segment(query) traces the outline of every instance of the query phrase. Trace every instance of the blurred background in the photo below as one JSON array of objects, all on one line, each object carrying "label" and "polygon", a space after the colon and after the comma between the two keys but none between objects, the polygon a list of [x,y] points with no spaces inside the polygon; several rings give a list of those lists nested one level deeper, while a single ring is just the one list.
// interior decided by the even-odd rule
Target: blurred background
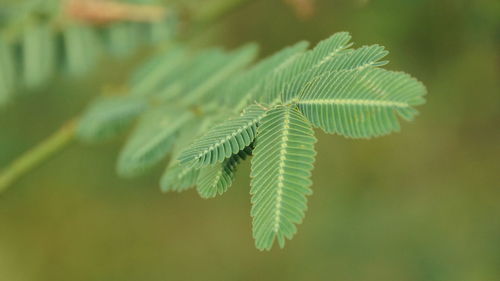
[{"label": "blurred background", "polygon": [[[350,140],[318,132],[318,155],[313,176],[313,190],[305,220],[294,239],[282,250],[259,252],[253,245],[251,229],[248,162],[239,169],[235,184],[223,197],[202,201],[193,189],[183,193],[162,194],[157,185],[163,166],[138,179],[124,180],[115,176],[115,160],[124,138],[93,146],[75,143],[24,177],[0,196],[0,281],[65,280],[312,280],[484,281],[500,279],[500,2],[496,0],[327,0],[305,1],[252,0],[233,10],[210,27],[196,43],[203,46],[220,45],[231,49],[249,41],[258,42],[263,57],[301,39],[315,43],[338,31],[350,31],[357,46],[376,43],[383,45],[390,51],[388,68],[410,73],[425,83],[428,89],[427,104],[418,108],[421,113],[415,122],[402,124],[402,133],[368,141]],[[81,112],[106,83],[124,80],[140,56],[126,60],[106,59],[88,75],[75,79],[58,77],[32,95],[24,95],[0,112],[0,167],[4,167],[19,155],[48,136],[67,120]]]}]

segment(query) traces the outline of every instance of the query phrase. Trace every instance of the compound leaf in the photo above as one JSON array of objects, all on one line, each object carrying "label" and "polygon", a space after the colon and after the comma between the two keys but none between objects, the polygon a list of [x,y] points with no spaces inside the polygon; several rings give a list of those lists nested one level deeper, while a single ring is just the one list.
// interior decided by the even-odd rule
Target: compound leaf
[{"label": "compound leaf", "polygon": [[189,62],[189,60],[181,47],[173,47],[175,48],[170,48],[163,53],[149,60],[132,75],[130,86],[132,95],[143,96],[149,96],[157,93],[167,84],[171,84],[178,76],[179,72],[182,73],[186,70],[186,66]]},{"label": "compound leaf", "polygon": [[138,98],[119,96],[121,97],[103,97],[98,99],[92,103],[80,120],[77,130],[77,136],[81,141],[91,142],[102,141],[113,137],[127,129],[132,122],[138,116],[147,108],[147,104],[145,100]]},{"label": "compound leaf", "polygon": [[266,111],[257,105],[251,105],[245,109],[243,113],[238,117],[230,119],[212,128],[205,134],[186,149],[179,157],[181,164],[186,165],[191,165],[197,168],[214,164],[220,162],[243,149],[252,143],[255,137],[257,129],[257,124],[264,115]]},{"label": "compound leaf", "polygon": [[200,81],[185,83],[191,87],[186,89],[186,97],[184,101],[186,103],[197,101],[201,99],[206,100],[205,98],[206,94],[219,85],[236,72],[242,69],[254,60],[258,52],[258,48],[256,44],[248,44],[228,54],[224,54],[223,59],[213,64],[211,69],[207,63],[206,72],[199,72],[203,75],[199,77]]},{"label": "compound leaf", "polygon": [[273,74],[266,78],[263,82],[261,101],[266,103],[271,104],[279,100],[285,86],[293,80],[298,75],[312,68],[319,67],[329,62],[345,51],[351,44],[349,43],[351,36],[346,32],[339,32],[324,40],[317,44],[315,48],[291,59],[275,70]]},{"label": "compound leaf", "polygon": [[197,183],[197,191],[202,198],[212,198],[225,192],[226,192],[231,185],[233,180],[237,165],[242,161],[252,154],[252,146],[249,146],[220,163],[201,168]]},{"label": "compound leaf", "polygon": [[164,192],[174,191],[179,192],[189,189],[195,185],[199,174],[199,170],[191,166],[185,166],[181,165],[179,160],[177,159],[179,154],[185,149],[188,144],[205,132],[205,130],[215,121],[219,118],[205,118],[201,119],[194,118],[182,128],[176,141],[173,148],[171,160],[163,174],[160,180],[161,191]]},{"label": "compound leaf", "polygon": [[145,114],[142,118],[136,129],[127,141],[119,157],[117,167],[118,174],[122,176],[134,176],[144,171],[153,166],[163,159],[168,153],[176,140],[176,136],[181,127],[185,125],[192,117],[192,113],[188,111],[179,111],[165,106],[153,110]]},{"label": "compound leaf", "polygon": [[280,71],[280,69],[287,65],[305,51],[309,45],[309,43],[305,41],[301,41],[293,45],[285,48],[262,60],[238,76],[234,79],[231,79],[228,84],[226,99],[226,102],[229,106],[237,108],[234,110],[240,110],[250,102],[257,100],[262,91],[262,82],[268,76]]},{"label": "compound leaf", "polygon": [[296,76],[283,87],[282,92],[281,100],[283,103],[287,103],[298,96],[300,91],[306,83],[310,82],[315,78],[327,72],[346,70],[362,70],[369,67],[381,66],[387,63],[387,61],[379,61],[388,54],[384,47],[379,45],[372,45],[370,46],[364,46],[355,50],[347,50],[318,64]]},{"label": "compound leaf", "polygon": [[412,120],[417,111],[411,107],[424,103],[423,95],[427,92],[423,84],[405,73],[389,71],[377,68],[368,68],[360,71],[356,69],[352,70],[327,73],[318,78],[313,82],[306,85],[302,91],[297,103],[300,109],[313,125],[322,129],[328,133],[335,133],[354,138],[366,138],[384,135],[400,129],[397,114],[407,120]]},{"label": "compound leaf", "polygon": [[192,187],[196,184],[199,174],[200,170],[193,167],[183,166],[177,161],[173,161],[167,168],[160,180],[160,185],[162,192],[167,192],[172,191],[181,192]]},{"label": "compound leaf", "polygon": [[258,130],[258,135],[252,161],[251,183],[252,207],[251,214],[253,218],[253,235],[257,248],[261,250],[270,250],[275,240],[278,240],[280,247],[284,247],[285,238],[290,239],[296,232],[296,225],[302,221],[307,205],[306,195],[312,194],[309,188],[312,183],[310,177],[315,156],[314,145],[316,141],[311,124],[305,118],[296,108],[285,106],[278,106],[268,112],[262,120]]}]

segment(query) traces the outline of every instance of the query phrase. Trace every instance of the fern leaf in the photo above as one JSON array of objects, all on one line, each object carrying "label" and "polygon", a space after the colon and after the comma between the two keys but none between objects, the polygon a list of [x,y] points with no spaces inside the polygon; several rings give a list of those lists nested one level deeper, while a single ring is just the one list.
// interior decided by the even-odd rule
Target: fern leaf
[{"label": "fern leaf", "polygon": [[76,136],[81,140],[87,142],[93,142],[106,140],[117,135],[127,129],[134,119],[147,108],[147,104],[145,100],[139,98],[125,97],[102,97],[104,98],[97,99],[87,110],[82,117],[78,125]]},{"label": "fern leaf", "polygon": [[314,67],[319,67],[333,60],[346,49],[353,45],[348,42],[352,39],[348,32],[339,32],[334,34],[328,38],[319,42],[312,50],[308,52],[294,65],[297,70],[294,72],[301,72]]},{"label": "fern leaf", "polygon": [[261,250],[270,250],[276,238],[281,248],[285,243],[285,238],[290,239],[296,232],[296,225],[302,221],[307,205],[306,195],[312,194],[310,188],[311,182],[310,177],[315,156],[314,145],[316,141],[311,124],[305,118],[296,108],[285,106],[280,106],[269,111],[262,120],[258,130],[258,135],[252,161],[251,184],[253,228],[253,234],[257,248]]},{"label": "fern leaf", "polygon": [[161,191],[164,192],[174,191],[179,192],[183,191],[195,186],[199,174],[199,170],[195,168],[181,165],[177,158],[178,156],[194,138],[199,137],[214,120],[211,118],[204,118],[201,120],[195,118],[190,122],[184,126],[180,132],[173,149],[171,160],[161,178],[160,183]]},{"label": "fern leaf", "polygon": [[[145,84],[152,83],[153,87],[149,86],[150,90],[146,91],[142,91],[136,90],[141,85],[133,85],[134,89],[133,92],[144,92],[145,94],[154,95],[161,93],[163,100],[176,100],[176,102],[186,97],[187,93],[197,87],[229,60],[229,56],[219,48],[212,48],[195,55],[189,54],[178,56],[174,54],[166,54],[165,58],[162,63],[157,63],[159,69],[155,70]],[[175,86],[176,91],[168,93],[173,86]],[[183,47],[178,47],[179,51],[184,53]],[[160,73],[160,68],[162,69]]]},{"label": "fern leaf", "polygon": [[199,174],[199,170],[193,167],[189,167],[181,165],[177,160],[169,166],[162,176],[160,182],[161,191],[164,192],[171,192],[169,191],[181,192],[186,190],[192,187],[196,184]]},{"label": "fern leaf", "polygon": [[212,128],[203,136],[196,141],[178,157],[182,165],[194,166],[197,168],[214,164],[220,162],[243,149],[252,143],[255,137],[258,123],[265,113],[264,109],[257,105],[251,105],[238,117],[226,121]]},{"label": "fern leaf", "polygon": [[282,95],[281,102],[286,103],[298,96],[300,91],[306,83],[310,82],[314,78],[328,72],[344,70],[362,70],[366,68],[385,65],[388,61],[379,61],[388,54],[384,47],[379,45],[372,45],[370,46],[364,46],[358,49],[345,51],[340,54],[325,61],[321,61],[321,64],[317,64],[313,67],[294,77],[293,80],[286,84],[285,85],[282,90]]},{"label": "fern leaf", "polygon": [[208,72],[204,74],[198,82],[194,82],[192,81],[186,84],[194,87],[186,89],[186,97],[183,102],[189,104],[202,98],[206,101],[205,95],[237,71],[241,70],[254,60],[258,52],[258,48],[256,44],[248,44],[242,47],[237,50],[225,55],[226,60],[221,60],[219,64],[214,64],[212,69],[207,68]]},{"label": "fern leaf", "polygon": [[148,61],[140,68],[135,72],[131,80],[130,86],[132,95],[141,96],[148,96],[159,92],[166,85],[168,85],[177,78],[179,72],[185,74],[185,68],[189,60],[185,55],[185,53],[181,47],[169,48],[164,54],[154,57]]},{"label": "fern leaf", "polygon": [[252,154],[252,144],[236,154],[234,154],[229,158],[220,163],[205,167],[200,169],[200,174],[197,181],[197,191],[202,198],[212,198],[218,195],[221,195],[228,190],[232,183],[237,165],[242,161]]},{"label": "fern leaf", "polygon": [[262,97],[260,100],[265,103],[272,104],[279,100],[285,86],[290,82],[298,75],[312,68],[319,67],[331,61],[344,52],[351,44],[349,43],[351,36],[346,32],[339,32],[324,40],[317,44],[315,48],[299,56],[295,56],[285,64],[278,68],[273,74],[263,81]]},{"label": "fern leaf", "polygon": [[291,46],[287,47],[264,59],[234,79],[231,79],[226,90],[225,103],[237,112],[255,100],[258,100],[263,91],[262,90],[262,81],[274,72],[278,72],[282,67],[286,65],[305,51],[309,45],[309,43],[305,41],[301,41]]},{"label": "fern leaf", "polygon": [[376,68],[360,70],[353,70],[327,73],[306,86],[303,90],[297,103],[300,109],[311,122],[328,133],[335,133],[354,138],[366,138],[384,135],[400,129],[397,114],[407,120],[412,120],[417,111],[411,107],[424,103],[423,95],[427,92],[423,84],[405,73],[393,72]]},{"label": "fern leaf", "polygon": [[150,111],[143,116],[136,129],[128,140],[120,154],[117,166],[117,171],[120,176],[134,176],[139,174],[158,163],[167,155],[176,139],[177,132],[183,126],[192,118],[192,114],[188,111],[180,111],[165,107],[161,107]]}]

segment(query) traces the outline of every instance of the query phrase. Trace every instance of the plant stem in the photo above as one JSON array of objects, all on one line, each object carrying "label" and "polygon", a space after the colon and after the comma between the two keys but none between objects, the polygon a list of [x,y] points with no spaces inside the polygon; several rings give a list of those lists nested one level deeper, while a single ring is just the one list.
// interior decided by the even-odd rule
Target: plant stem
[{"label": "plant stem", "polygon": [[12,184],[22,176],[55,153],[71,143],[74,138],[76,125],[76,120],[71,120],[66,123],[55,133],[41,143],[26,152],[12,163],[4,170],[0,172],[0,194],[4,191]]}]

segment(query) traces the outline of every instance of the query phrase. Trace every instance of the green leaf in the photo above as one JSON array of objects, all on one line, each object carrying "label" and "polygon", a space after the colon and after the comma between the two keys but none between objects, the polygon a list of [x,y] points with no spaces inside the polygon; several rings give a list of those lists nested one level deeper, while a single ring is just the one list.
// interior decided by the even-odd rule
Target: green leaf
[{"label": "green leaf", "polygon": [[270,250],[275,240],[284,248],[285,238],[291,239],[296,232],[296,224],[301,223],[307,206],[306,195],[313,193],[309,188],[312,183],[310,178],[315,156],[314,145],[316,141],[311,124],[305,118],[296,108],[285,106],[278,106],[267,113],[258,129],[258,135],[252,161],[251,183],[252,207],[251,214],[253,218],[253,235],[257,248],[261,250]]},{"label": "green leaf", "polygon": [[146,37],[148,42],[154,45],[158,45],[159,43],[168,42],[168,40],[172,39],[176,34],[177,29],[179,21],[179,17],[176,12],[172,10],[163,21],[157,21],[149,23],[147,26],[148,29],[146,33]]},{"label": "green leaf", "polygon": [[400,130],[397,114],[407,120],[412,120],[418,111],[411,107],[424,103],[423,95],[427,92],[423,84],[405,73],[388,71],[376,68],[368,68],[360,71],[356,69],[352,70],[327,73],[305,86],[297,102],[300,109],[313,124],[328,133],[335,133],[354,138],[366,138],[384,135]]},{"label": "green leaf", "polygon": [[0,106],[5,103],[8,102],[11,97],[16,86],[16,65],[14,59],[14,54],[11,46],[0,37]]},{"label": "green leaf", "polygon": [[126,130],[135,118],[141,114],[147,107],[147,102],[143,99],[125,96],[126,97],[121,96],[117,97],[103,97],[98,99],[90,105],[80,120],[77,129],[77,137],[81,140],[87,142],[93,142],[106,140],[111,138]]},{"label": "green leaf", "polygon": [[381,66],[387,64],[387,61],[379,61],[384,57],[388,54],[388,53],[383,46],[375,45],[365,46],[355,50],[347,50],[327,60],[322,62],[296,76],[283,87],[281,94],[281,101],[284,103],[291,101],[299,95],[301,90],[305,84],[312,81],[316,77],[328,72],[343,70],[362,70],[369,67]]},{"label": "green leaf", "polygon": [[227,87],[225,90],[225,102],[230,107],[235,109],[235,111],[239,111],[250,103],[257,99],[263,91],[262,90],[262,81],[274,72],[279,72],[280,69],[306,50],[309,45],[309,43],[305,41],[301,41],[278,52],[262,60],[244,72],[238,75],[226,83]]},{"label": "green leaf", "polygon": [[48,79],[53,75],[56,62],[55,36],[54,32],[50,26],[43,24],[34,24],[23,32],[22,51],[22,55],[23,67],[22,72],[24,81],[28,87],[37,87],[47,82]]},{"label": "green leaf", "polygon": [[118,57],[122,57],[130,55],[134,51],[138,44],[140,32],[139,28],[136,24],[132,24],[127,22],[120,22],[109,25],[105,30],[106,36],[107,46],[111,55]]},{"label": "green leaf", "polygon": [[258,52],[258,48],[256,44],[248,44],[224,56],[226,58],[219,61],[214,60],[212,65],[207,64],[207,67],[199,66],[199,68],[205,68],[205,72],[200,72],[201,76],[194,76],[192,81],[186,83],[187,86],[186,91],[186,97],[182,100],[186,105],[200,100],[207,101],[206,96],[209,96],[210,91],[227,80],[227,78],[245,67],[254,60]]},{"label": "green leaf", "polygon": [[177,160],[178,156],[186,147],[190,143],[196,138],[203,134],[209,125],[210,126],[215,120],[211,118],[203,118],[202,120],[195,118],[184,126],[179,133],[179,136],[174,145],[171,160],[160,180],[160,185],[162,192],[174,191],[179,192],[186,190],[192,187],[196,184],[199,173],[199,169],[192,167],[184,166]]},{"label": "green leaf", "polygon": [[149,96],[160,92],[162,88],[173,83],[178,78],[180,73],[185,74],[189,60],[182,47],[174,47],[168,49],[163,53],[154,57],[142,65],[133,75],[130,85],[132,95],[141,96]]},{"label": "green leaf", "polygon": [[347,32],[340,32],[333,35],[329,38],[318,43],[315,48],[299,56],[294,57],[281,66],[270,76],[265,80],[263,82],[261,101],[268,104],[272,104],[278,101],[283,93],[284,87],[300,74],[312,68],[316,68],[328,63],[344,52],[351,45],[349,42],[351,38]]},{"label": "green leaf", "polygon": [[97,63],[101,49],[100,43],[93,29],[85,26],[77,25],[70,25],[63,32],[65,55],[65,61],[67,69],[70,75],[79,76],[89,71]]},{"label": "green leaf", "polygon": [[196,184],[199,174],[199,170],[193,167],[189,167],[181,165],[178,161],[175,161],[170,164],[167,169],[161,177],[160,184],[162,192],[171,192],[169,191],[181,192],[186,190],[192,187]]},{"label": "green leaf", "polygon": [[252,155],[252,146],[250,145],[236,154],[234,154],[229,158],[220,163],[205,167],[200,169],[200,174],[197,181],[197,191],[202,198],[212,198],[218,195],[221,195],[228,190],[232,183],[237,165],[248,157]]},{"label": "green leaf", "polygon": [[143,172],[161,161],[167,155],[175,141],[178,132],[192,117],[192,113],[188,111],[181,111],[164,106],[150,111],[143,116],[137,127],[127,141],[119,157],[117,167],[118,174],[122,176],[134,176]]},{"label": "green leaf", "polygon": [[353,44],[348,42],[352,39],[348,32],[339,32],[334,34],[328,38],[319,42],[312,50],[304,54],[292,67],[296,69],[296,73],[302,72],[308,69],[318,67],[327,63],[333,60],[338,56],[346,49],[350,47]]},{"label": "green leaf", "polygon": [[252,143],[255,137],[258,123],[265,113],[264,109],[257,105],[251,105],[238,117],[230,119],[212,128],[205,134],[186,149],[179,157],[181,164],[191,166],[198,168],[214,164],[220,162],[243,149]]}]

